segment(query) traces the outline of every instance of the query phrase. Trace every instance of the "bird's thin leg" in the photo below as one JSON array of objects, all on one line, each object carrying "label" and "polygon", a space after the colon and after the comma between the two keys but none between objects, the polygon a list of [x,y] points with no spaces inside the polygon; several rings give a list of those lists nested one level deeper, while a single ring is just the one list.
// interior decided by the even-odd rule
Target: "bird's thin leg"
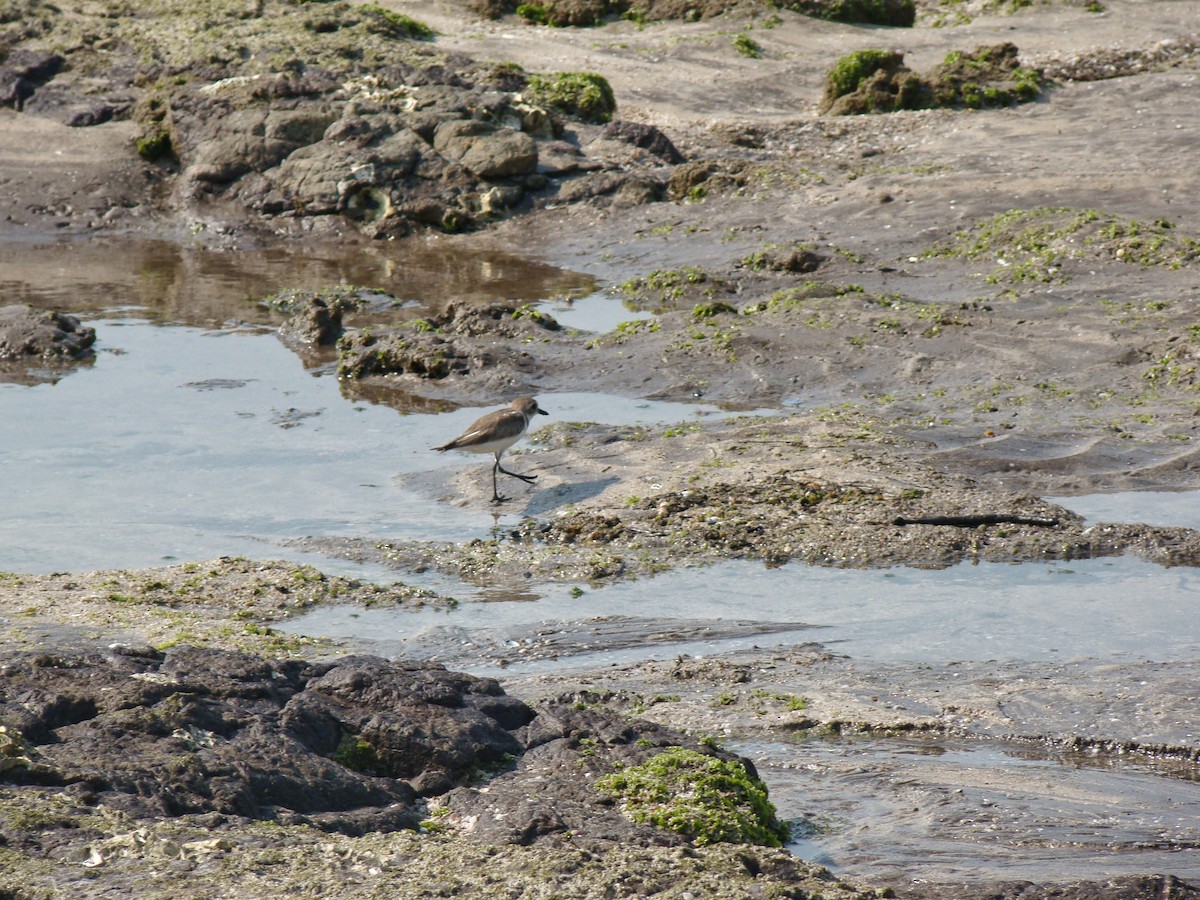
[{"label": "bird's thin leg", "polygon": [[499,472],[522,480],[527,483],[532,484],[537,479],[537,475],[529,475],[514,473],[504,469],[500,464],[500,458],[497,454],[496,467]]},{"label": "bird's thin leg", "polygon": [[497,454],[493,468],[493,494],[492,503],[499,503],[504,501],[508,498],[502,496],[498,493],[497,480],[497,471],[499,468],[499,454]]}]

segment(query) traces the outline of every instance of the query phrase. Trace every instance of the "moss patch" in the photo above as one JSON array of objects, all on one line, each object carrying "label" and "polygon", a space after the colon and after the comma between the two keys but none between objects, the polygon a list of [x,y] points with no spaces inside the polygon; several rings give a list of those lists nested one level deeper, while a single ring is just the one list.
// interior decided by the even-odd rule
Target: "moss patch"
[{"label": "moss patch", "polygon": [[940,107],[965,108],[1001,107],[1031,101],[1039,95],[1041,83],[1040,71],[1019,65],[1018,48],[1010,43],[979,47],[973,52],[954,51],[924,77],[909,69],[898,52],[875,49],[860,50],[840,58],[827,74],[821,111],[841,115]]},{"label": "moss patch", "polygon": [[1171,223],[1161,220],[1149,223],[1126,219],[1094,209],[1039,207],[1031,209],[1013,209],[997,215],[953,236],[950,240],[927,250],[923,256],[994,261],[998,266],[984,277],[991,283],[1062,283],[1068,279],[1063,265],[1073,260],[1115,261],[1144,266],[1163,266],[1174,269],[1191,266],[1200,258],[1200,240],[1176,232]]},{"label": "moss patch", "polygon": [[592,123],[605,123],[610,121],[616,109],[616,101],[611,87],[606,79],[598,74],[586,72],[564,72],[545,76],[530,77],[526,97],[531,102],[548,107]]},{"label": "moss patch", "polygon": [[620,801],[626,814],[636,822],[650,824],[686,835],[700,846],[716,843],[749,843],[778,847],[788,837],[788,827],[777,818],[775,806],[769,801],[766,786],[739,762],[719,759],[680,747],[672,747],[639,765],[629,767],[597,780],[597,788]]}]

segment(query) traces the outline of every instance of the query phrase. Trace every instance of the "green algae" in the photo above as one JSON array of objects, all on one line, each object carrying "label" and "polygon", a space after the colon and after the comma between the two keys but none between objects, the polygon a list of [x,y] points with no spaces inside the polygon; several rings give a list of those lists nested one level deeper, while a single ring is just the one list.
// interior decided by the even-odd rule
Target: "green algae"
[{"label": "green algae", "polygon": [[1068,279],[1063,265],[1072,260],[1086,259],[1112,261],[1145,267],[1158,266],[1174,269],[1189,267],[1200,258],[1200,240],[1175,232],[1171,223],[1161,220],[1145,223],[1093,209],[1074,209],[1063,207],[1037,207],[1030,209],[1013,209],[996,215],[954,235],[947,241],[934,246],[922,254],[922,258],[955,258],[997,262],[997,268],[985,276],[988,283],[1064,283]]},{"label": "green algae", "polygon": [[861,83],[877,71],[902,59],[902,55],[892,51],[877,49],[863,49],[840,57],[826,75],[828,90],[835,98],[851,93],[857,89]]},{"label": "green algae", "polygon": [[839,58],[826,75],[821,111],[841,115],[894,112],[902,109],[1003,107],[1032,101],[1040,94],[1042,80],[1041,71],[1020,65],[1017,48],[1012,42],[979,47],[973,52],[953,51],[923,77],[906,67],[902,53],[878,49],[859,50]]},{"label": "green algae", "polygon": [[724,288],[725,282],[698,267],[685,266],[677,269],[655,270],[645,275],[627,280],[618,286],[618,290],[629,298],[629,302],[638,307],[647,306],[655,310],[661,310],[675,306],[688,297],[698,293],[706,299],[710,299],[717,288]]},{"label": "green algae", "polygon": [[602,75],[588,72],[562,72],[543,76],[537,75],[530,77],[525,96],[532,103],[545,106],[588,122],[603,123],[610,122],[616,109],[616,101],[610,84]]},{"label": "green algae", "polygon": [[698,846],[720,843],[749,843],[778,848],[788,836],[788,827],[778,819],[764,783],[749,772],[743,763],[714,757],[680,747],[672,747],[639,765],[628,767],[597,780],[597,788],[620,801],[625,813],[635,822],[652,825],[686,835]]},{"label": "green algae", "polygon": [[345,734],[333,754],[333,760],[353,771],[380,776],[388,775],[386,767],[380,759],[374,746],[360,736]]}]

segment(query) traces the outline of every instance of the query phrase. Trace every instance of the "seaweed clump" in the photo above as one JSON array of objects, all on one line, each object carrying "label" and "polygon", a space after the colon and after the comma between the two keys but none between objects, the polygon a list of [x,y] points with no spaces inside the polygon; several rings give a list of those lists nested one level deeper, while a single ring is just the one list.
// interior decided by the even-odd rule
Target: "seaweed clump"
[{"label": "seaweed clump", "polygon": [[876,49],[860,50],[839,58],[826,76],[825,91],[820,107],[822,114],[847,115],[940,107],[963,108],[1003,107],[1034,100],[1040,93],[1042,78],[1038,70],[1019,65],[1017,46],[1008,42],[980,47],[971,53],[954,51],[924,77],[905,66],[902,53]]},{"label": "seaweed clump", "polygon": [[616,110],[616,102],[610,83],[602,75],[586,72],[562,72],[547,76],[531,76],[524,96],[529,102],[556,110],[592,123],[608,123]]},{"label": "seaweed clump", "polygon": [[639,765],[627,767],[597,780],[597,788],[622,802],[623,811],[636,822],[653,825],[685,835],[700,846],[716,843],[750,843],[779,848],[789,835],[788,826],[777,818],[775,806],[769,801],[766,786],[742,762],[717,758],[681,747],[670,747]]}]

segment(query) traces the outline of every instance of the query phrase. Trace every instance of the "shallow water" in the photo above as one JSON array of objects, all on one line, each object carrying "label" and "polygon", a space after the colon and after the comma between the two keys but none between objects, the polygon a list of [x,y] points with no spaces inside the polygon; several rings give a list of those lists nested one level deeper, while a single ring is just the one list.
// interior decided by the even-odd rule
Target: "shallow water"
[{"label": "shallow water", "polygon": [[[962,564],[949,569],[862,571],[730,562],[597,589],[585,586],[530,587],[522,602],[492,602],[480,594],[451,610],[317,609],[283,627],[288,631],[357,640],[371,653],[439,660],[454,669],[511,679],[529,675],[603,671],[607,666],[777,647],[785,651],[810,642],[847,655],[860,673],[885,666],[898,696],[907,695],[905,668],[920,671],[944,664],[966,677],[973,662],[987,675],[1010,664],[1037,679],[1038,663],[1069,663],[1074,674],[1151,660],[1188,662],[1200,656],[1200,573],[1187,569],[1167,570],[1125,557],[1058,564]],[[722,744],[752,759],[782,817],[793,823],[792,852],[844,875],[876,882],[1095,879],[1153,872],[1200,878],[1200,768],[1192,763],[1050,750],[1046,745],[999,740],[911,739],[790,739],[764,725],[762,739],[723,739]],[[1191,726],[1183,719],[1174,738],[1185,742]],[[1130,603],[1131,596],[1152,597],[1152,602]],[[1075,696],[1064,684],[1061,703]]]},{"label": "shallow water", "polygon": [[[319,608],[285,625],[288,631],[370,641],[379,652],[434,658],[476,674],[521,673],[688,655],[703,656],[756,645],[761,647],[811,641],[866,662],[917,661],[930,664],[978,660],[1066,660],[1083,657],[1173,660],[1200,655],[1200,573],[1189,569],[1164,570],[1133,557],[1081,560],[1068,565],[967,563],[946,569],[842,570],[790,565],[772,569],[756,562],[738,561],[682,570],[598,589],[563,584],[532,588],[524,597],[537,603],[497,603],[464,595],[457,609],[419,610]],[[570,635],[604,620],[647,616],[641,638],[626,645],[610,638],[602,645]],[[708,625],[714,636],[706,637],[680,627],[674,634],[662,624]],[[1154,603],[1133,605],[1128,598],[1153,583]],[[745,622],[769,627],[750,635]],[[660,637],[646,639],[644,629],[657,628]]]},{"label": "shallow water", "polygon": [[1194,491],[1125,491],[1106,494],[1096,494],[1071,497],[1048,497],[1049,501],[1070,509],[1083,517],[1088,524],[1099,522],[1122,523],[1138,523],[1158,526],[1200,528],[1200,495]]},{"label": "shallow water", "polygon": [[855,877],[887,881],[1006,879],[1049,881],[1104,878],[1153,872],[1193,878],[1200,874],[1200,780],[1175,764],[1135,763],[1048,751],[1034,746],[999,743],[983,745],[933,739],[901,741],[730,742],[730,747],[752,759],[767,783],[781,816],[794,822],[790,849],[798,855]]},{"label": "shallow water", "polygon": [[[155,326],[143,319],[90,319],[99,334],[97,359],[91,367],[39,385],[0,384],[0,408],[6,421],[5,478],[10,487],[0,528],[0,569],[32,572],[138,566],[235,554],[307,559],[280,542],[308,535],[447,540],[483,535],[498,521],[494,513],[434,503],[396,483],[398,474],[472,465],[487,476],[477,457],[432,454],[430,444],[458,433],[483,411],[473,408],[402,415],[387,407],[344,398],[337,378],[311,373],[272,333]],[[639,400],[583,392],[540,395],[554,419],[614,423],[672,423],[720,413],[715,407]],[[346,568],[331,559],[325,568]]]},{"label": "shallow water", "polygon": [[[446,404],[414,402],[401,412],[348,396],[326,367],[311,369],[273,335],[276,318],[259,300],[280,290],[348,283],[386,290],[408,300],[397,318],[426,314],[452,300],[482,302],[508,299],[541,303],[571,327],[593,331],[639,315],[626,310],[618,297],[598,290],[589,276],[487,250],[467,251],[435,242],[312,252],[188,250],[159,241],[94,241],[0,246],[0,299],[80,314],[97,331],[96,360],[28,384],[0,383],[0,411],[5,421],[5,515],[0,523],[0,569],[33,572],[136,566],[237,554],[317,561],[328,571],[360,569],[285,547],[280,542],[306,535],[367,535],[384,539],[460,539],[486,533],[497,517],[419,498],[396,482],[397,474],[479,464],[477,457],[441,457],[427,450],[434,439],[452,437],[483,410],[461,409],[435,415]],[[601,394],[565,393],[541,397],[556,418],[613,423],[672,423],[719,412],[713,407],[634,400]]]}]

